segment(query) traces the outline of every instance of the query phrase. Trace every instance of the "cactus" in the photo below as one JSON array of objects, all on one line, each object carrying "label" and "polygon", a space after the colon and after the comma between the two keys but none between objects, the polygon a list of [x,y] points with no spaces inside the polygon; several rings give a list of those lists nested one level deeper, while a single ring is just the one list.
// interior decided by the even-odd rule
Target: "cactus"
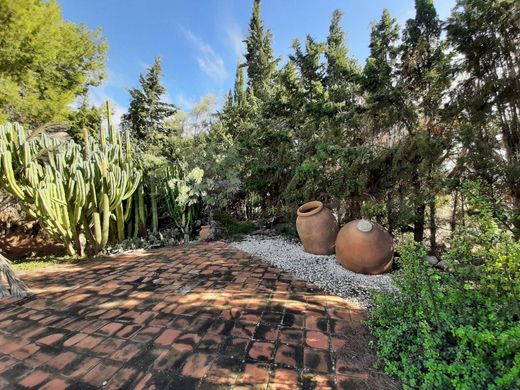
[{"label": "cactus", "polygon": [[123,155],[121,139],[109,122],[109,140],[103,135],[105,131],[101,130],[100,142],[91,142],[87,138],[84,143],[88,150],[71,141],[66,142],[55,140],[44,134],[28,136],[23,127],[17,124],[8,124],[0,127],[0,187],[20,199],[23,207],[30,215],[38,219],[45,231],[57,241],[63,243],[70,255],[84,255],[81,237],[85,237],[90,250],[95,253],[101,252],[108,244],[111,218],[121,216],[120,204],[132,196],[140,182],[141,172],[133,166],[132,160]]},{"label": "cactus", "polygon": [[196,168],[185,174],[183,169],[179,165],[168,169],[166,172],[166,179],[164,185],[164,189],[166,196],[166,201],[169,212],[176,225],[184,235],[185,244],[189,242],[191,232],[194,222],[200,211],[201,202],[202,198],[205,194],[201,187],[202,180],[204,172],[201,168]]}]

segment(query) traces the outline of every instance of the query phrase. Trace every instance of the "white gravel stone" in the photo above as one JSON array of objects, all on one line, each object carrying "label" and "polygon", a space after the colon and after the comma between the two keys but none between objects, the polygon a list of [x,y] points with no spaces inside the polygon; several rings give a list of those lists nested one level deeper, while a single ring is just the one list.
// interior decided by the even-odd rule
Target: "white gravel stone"
[{"label": "white gravel stone", "polygon": [[291,274],[299,279],[311,282],[326,291],[350,300],[364,307],[369,307],[372,291],[396,291],[392,278],[392,274],[374,275],[367,275],[351,272],[337,263],[335,255],[327,256],[320,256],[306,253],[299,242],[289,240],[280,236],[258,236],[246,236],[240,241],[230,243],[236,248],[261,258],[269,264],[277,267]]}]

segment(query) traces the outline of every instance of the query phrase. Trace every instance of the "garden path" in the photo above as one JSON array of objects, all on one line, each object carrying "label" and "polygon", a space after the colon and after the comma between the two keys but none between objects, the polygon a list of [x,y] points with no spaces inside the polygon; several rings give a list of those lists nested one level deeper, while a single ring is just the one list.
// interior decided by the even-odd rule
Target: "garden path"
[{"label": "garden path", "polygon": [[326,293],[309,283],[298,280],[252,256],[219,242],[117,254],[109,258],[68,265],[56,269],[27,274],[24,279],[32,290],[30,297],[0,300],[0,388],[37,388],[46,389],[79,388],[168,388],[175,389],[238,388],[279,389],[312,388],[389,388],[397,386],[395,382],[371,368],[374,358],[368,349],[368,334],[361,322],[365,313],[346,300]]}]

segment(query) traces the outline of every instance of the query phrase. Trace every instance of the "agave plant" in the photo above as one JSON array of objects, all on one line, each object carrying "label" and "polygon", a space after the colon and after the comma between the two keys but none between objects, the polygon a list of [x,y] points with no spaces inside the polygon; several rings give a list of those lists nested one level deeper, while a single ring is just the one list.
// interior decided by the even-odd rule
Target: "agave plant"
[{"label": "agave plant", "polygon": [[[14,296],[21,297],[27,295],[27,287],[24,282],[19,279],[16,275],[11,267],[11,261],[5,257],[0,253],[0,298],[8,296]],[[8,289],[4,285],[1,279],[5,279]]]},{"label": "agave plant", "polygon": [[174,167],[170,167],[166,172],[166,180],[164,183],[164,188],[166,196],[166,201],[169,212],[176,225],[183,233],[185,243],[189,242],[194,223],[197,218],[201,208],[202,200],[206,193],[202,188],[202,182],[204,171],[199,168],[195,168],[186,174],[181,166],[179,165]]}]

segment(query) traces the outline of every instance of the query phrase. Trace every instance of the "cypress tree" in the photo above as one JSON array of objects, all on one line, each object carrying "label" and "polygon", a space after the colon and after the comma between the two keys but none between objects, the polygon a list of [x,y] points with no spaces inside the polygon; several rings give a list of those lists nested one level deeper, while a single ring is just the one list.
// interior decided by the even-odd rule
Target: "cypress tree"
[{"label": "cypress tree", "polygon": [[407,21],[403,36],[403,42],[401,46],[400,83],[404,98],[404,113],[403,124],[409,135],[401,144],[398,156],[401,164],[404,160],[402,175],[408,175],[412,189],[411,200],[415,211],[414,224],[414,239],[421,242],[424,237],[426,204],[430,206],[430,243],[433,251],[435,246],[435,195],[438,190],[437,186],[442,181],[434,179],[442,165],[443,151],[449,147],[447,143],[452,139],[446,134],[447,128],[442,121],[442,100],[451,82],[447,69],[448,61],[445,51],[445,43],[441,39],[441,25],[432,0],[415,0],[416,17]]},{"label": "cypress tree", "polygon": [[397,62],[398,52],[397,41],[399,38],[399,27],[395,19],[391,17],[390,13],[385,9],[379,21],[372,26],[371,37],[369,46],[370,50],[363,72],[363,87],[366,94],[366,107],[368,114],[374,133],[379,133],[383,131],[387,131],[397,122],[397,116],[400,112],[398,91],[395,87],[395,73]]},{"label": "cypress tree", "polygon": [[255,97],[263,99],[269,95],[278,60],[275,60],[272,49],[272,34],[270,30],[265,30],[260,15],[260,0],[254,0],[252,16],[249,25],[249,34],[245,41],[246,45],[246,60],[248,80],[248,88],[251,88]]}]

